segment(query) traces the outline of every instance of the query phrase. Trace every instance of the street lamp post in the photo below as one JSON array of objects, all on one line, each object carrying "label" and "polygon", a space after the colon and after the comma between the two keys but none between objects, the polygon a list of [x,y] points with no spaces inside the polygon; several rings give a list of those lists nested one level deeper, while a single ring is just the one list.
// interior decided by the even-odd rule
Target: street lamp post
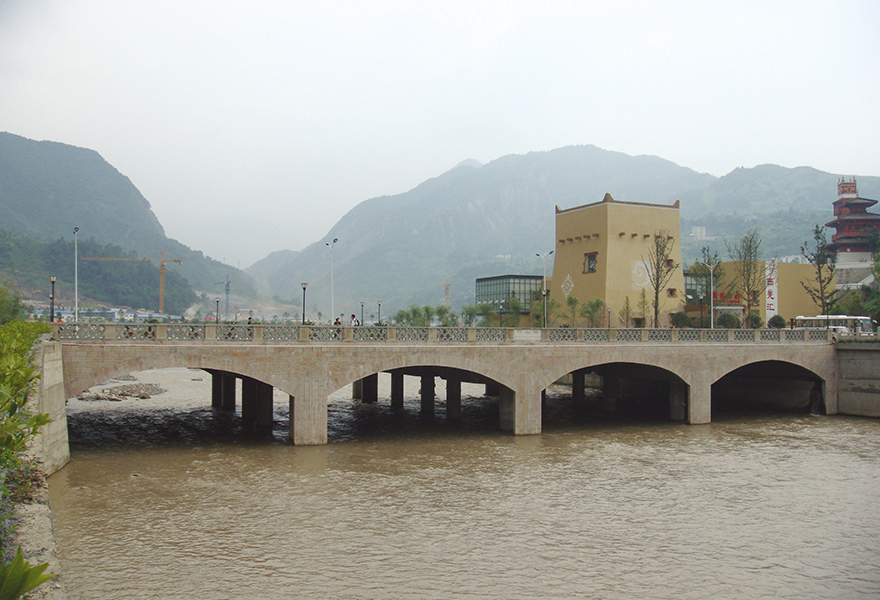
[{"label": "street lamp post", "polygon": [[610,308],[607,310],[608,314],[608,327],[610,330],[611,326],[611,315],[612,311]]},{"label": "street lamp post", "polygon": [[378,306],[378,313],[377,311],[378,317],[378,322],[381,326],[381,309],[382,301],[379,301],[377,302]]},{"label": "street lamp post", "polygon": [[547,328],[547,300],[548,292],[546,282],[546,258],[555,253],[551,251],[545,254],[536,253],[536,255],[542,259],[543,267],[542,292],[543,300],[543,327]]},{"label": "street lamp post", "polygon": [[51,287],[50,304],[50,322],[54,322],[54,318],[55,288],[56,276],[52,275],[54,276],[50,276]]},{"label": "street lamp post", "polygon": [[365,303],[362,301],[361,303],[360,301],[361,309],[361,317],[360,324],[363,325],[364,325],[364,307]]},{"label": "street lamp post", "polygon": [[303,292],[302,315],[302,324],[305,325],[306,319],[306,289],[309,283],[306,282],[301,283]]},{"label": "street lamp post", "polygon": [[710,328],[714,330],[714,269],[719,263],[709,263],[700,261],[700,263],[710,269],[710,287],[709,291],[710,301]]},{"label": "street lamp post", "polygon": [[335,319],[335,310],[334,287],[334,277],[333,254],[333,249],[335,245],[338,241],[338,238],[334,238],[331,242],[325,243],[330,249],[330,266],[331,300],[331,314]]},{"label": "street lamp post", "polygon": [[78,227],[74,227],[73,231],[74,235],[75,245],[75,314],[74,323],[78,323],[78,236],[77,236],[79,229]]},{"label": "street lamp post", "polygon": [[216,300],[216,319],[215,323],[219,326],[219,306],[220,300],[218,297]]}]

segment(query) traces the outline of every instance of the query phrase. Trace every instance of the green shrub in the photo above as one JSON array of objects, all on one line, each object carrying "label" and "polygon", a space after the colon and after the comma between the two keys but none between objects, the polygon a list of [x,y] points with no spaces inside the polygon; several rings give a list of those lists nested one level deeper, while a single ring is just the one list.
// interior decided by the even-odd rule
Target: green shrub
[{"label": "green shrub", "polygon": [[687,313],[683,312],[676,312],[671,314],[670,319],[673,327],[681,329],[682,328],[691,328],[694,324],[692,319]]},{"label": "green shrub", "polygon": [[775,315],[768,320],[767,325],[770,328],[777,329],[781,329],[786,328],[787,324],[786,320],[782,316],[778,315]]},{"label": "green shrub", "polygon": [[737,329],[741,328],[741,321],[736,315],[726,312],[719,315],[716,320],[716,324],[719,328],[730,329]]},{"label": "green shrub", "polygon": [[745,321],[746,327],[753,329],[760,329],[763,325],[763,321],[761,317],[757,313],[753,313],[748,315]]},{"label": "green shrub", "polygon": [[50,579],[52,575],[43,573],[48,566],[48,562],[33,567],[23,558],[20,546],[13,560],[9,565],[0,565],[0,600],[13,600],[20,597]]}]

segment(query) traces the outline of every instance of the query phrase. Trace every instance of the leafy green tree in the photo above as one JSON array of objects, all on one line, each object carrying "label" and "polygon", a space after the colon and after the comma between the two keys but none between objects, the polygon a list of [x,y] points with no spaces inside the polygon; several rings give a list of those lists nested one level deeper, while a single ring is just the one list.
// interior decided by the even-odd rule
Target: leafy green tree
[{"label": "leafy green tree", "polygon": [[643,322],[647,322],[647,317],[650,306],[649,300],[648,300],[646,288],[642,288],[637,306],[639,312]]},{"label": "leafy green tree", "polygon": [[627,328],[632,326],[633,309],[628,294],[625,298],[623,305],[618,314],[619,321],[622,327]]},{"label": "leafy green tree", "polygon": [[500,322],[498,309],[491,303],[482,303],[477,306],[477,313],[481,316],[478,326],[483,327],[487,327],[492,326],[496,319]]},{"label": "leafy green tree", "polygon": [[815,279],[810,282],[800,281],[801,285],[816,305],[822,315],[834,314],[835,306],[842,292],[836,289],[835,279],[836,271],[836,255],[828,246],[824,227],[816,224],[813,231],[813,242],[811,247],[809,242],[804,242],[801,247],[801,252],[813,267],[815,271]]},{"label": "leafy green tree", "polygon": [[766,274],[761,267],[762,240],[757,230],[753,229],[740,238],[736,244],[727,243],[727,249],[734,266],[735,276],[732,287],[746,303],[746,317],[751,316],[752,307],[756,305],[760,296],[766,288]]},{"label": "leafy green tree", "polygon": [[674,262],[671,257],[674,249],[674,239],[666,230],[660,230],[655,233],[652,242],[647,251],[647,255],[642,258],[644,264],[647,271],[649,284],[653,292],[653,299],[652,303],[653,313],[652,327],[659,327],[659,312],[661,304],[661,293],[680,265]]},{"label": "leafy green tree", "polygon": [[595,298],[584,303],[580,308],[580,316],[587,320],[589,327],[596,327],[600,326],[603,316],[605,303],[603,299],[599,298]]},{"label": "leafy green tree", "polygon": [[569,295],[566,299],[566,304],[570,312],[571,317],[569,323],[571,327],[575,327],[575,316],[579,305],[579,301],[574,295]]},{"label": "leafy green tree", "polygon": [[15,291],[4,286],[0,286],[0,325],[13,321],[22,319],[26,312],[24,305],[19,294]]},{"label": "leafy green tree", "polygon": [[459,322],[456,313],[444,305],[442,305],[435,308],[435,318],[439,327],[451,327],[458,326]]},{"label": "leafy green tree", "polygon": [[746,319],[746,327],[753,329],[760,329],[763,325],[763,320],[758,313],[753,313],[748,315]]},{"label": "leafy green tree", "polygon": [[693,320],[686,312],[680,311],[671,314],[670,319],[673,327],[680,329],[685,328],[689,328],[693,327]]},{"label": "leafy green tree", "polygon": [[509,327],[516,327],[520,324],[522,309],[522,305],[515,293],[512,293],[507,303],[507,309],[502,319],[502,326]]},{"label": "leafy green tree", "polygon": [[716,326],[723,329],[741,329],[742,324],[739,318],[734,314],[727,312],[723,312],[716,320]]},{"label": "leafy green tree", "polygon": [[782,316],[777,314],[770,318],[767,323],[768,328],[777,329],[784,329],[787,325],[786,320]]},{"label": "leafy green tree", "polygon": [[461,307],[461,318],[463,326],[468,327],[474,327],[477,320],[478,310],[477,305],[467,304]]}]

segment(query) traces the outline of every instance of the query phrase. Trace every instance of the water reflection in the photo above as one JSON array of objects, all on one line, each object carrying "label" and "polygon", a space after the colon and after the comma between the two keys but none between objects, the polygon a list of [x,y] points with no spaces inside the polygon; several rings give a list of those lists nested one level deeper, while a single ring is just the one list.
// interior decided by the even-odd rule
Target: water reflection
[{"label": "water reflection", "polygon": [[361,406],[340,397],[332,400],[331,427],[336,443],[321,447],[293,447],[286,442],[286,407],[276,402],[278,425],[269,437],[258,437],[242,428],[239,419],[200,408],[126,410],[72,409],[73,461],[50,481],[65,580],[72,598],[452,598],[544,597],[661,598],[868,598],[880,595],[880,527],[875,501],[880,495],[880,428],[875,420],[799,415],[729,416],[708,426],[686,426],[651,418],[632,420],[572,409],[562,393],[550,394],[545,410],[549,423],[541,436],[516,437],[496,431],[497,407],[491,399],[467,395],[460,426],[446,423],[440,403],[434,419],[420,419],[415,398],[401,416],[384,405]]}]

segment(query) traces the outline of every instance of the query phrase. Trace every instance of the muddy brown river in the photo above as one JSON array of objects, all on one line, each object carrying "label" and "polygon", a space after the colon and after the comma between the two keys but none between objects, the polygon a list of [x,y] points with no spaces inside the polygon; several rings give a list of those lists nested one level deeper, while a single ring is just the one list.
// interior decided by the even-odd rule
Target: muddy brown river
[{"label": "muddy brown river", "polygon": [[65,588],[72,599],[503,598],[703,599],[708,598],[880,598],[880,420],[753,412],[717,415],[711,425],[687,426],[644,415],[624,417],[572,409],[564,388],[548,394],[543,435],[516,437],[496,430],[497,406],[475,386],[463,390],[463,422],[447,424],[441,400],[433,419],[419,418],[417,390],[407,378],[406,412],[393,414],[386,400],[371,406],[351,401],[348,389],[331,397],[328,446],[298,448],[286,443],[287,403],[278,397],[275,430],[256,434],[243,428],[239,418],[210,410],[210,378],[199,370],[173,369],[135,374],[141,381],[157,381],[169,390],[148,400],[69,402],[72,462],[49,480]]}]

